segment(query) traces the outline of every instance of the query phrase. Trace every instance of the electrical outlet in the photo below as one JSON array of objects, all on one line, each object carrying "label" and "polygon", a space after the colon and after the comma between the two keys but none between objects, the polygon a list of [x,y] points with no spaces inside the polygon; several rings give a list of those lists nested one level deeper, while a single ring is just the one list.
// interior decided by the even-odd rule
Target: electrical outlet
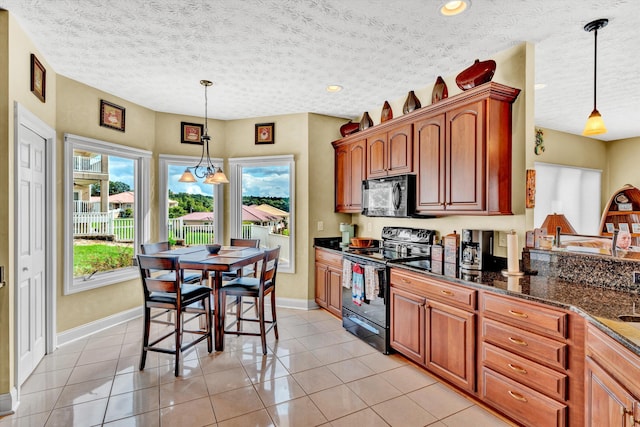
[{"label": "electrical outlet", "polygon": [[633,283],[636,284],[640,284],[640,272],[634,271],[633,274]]},{"label": "electrical outlet", "polygon": [[317,224],[317,231],[323,231],[324,229],[324,225],[323,221],[318,221]]},{"label": "electrical outlet", "polygon": [[499,231],[499,242],[498,246],[501,247],[506,247],[507,245],[507,236],[506,232]]}]

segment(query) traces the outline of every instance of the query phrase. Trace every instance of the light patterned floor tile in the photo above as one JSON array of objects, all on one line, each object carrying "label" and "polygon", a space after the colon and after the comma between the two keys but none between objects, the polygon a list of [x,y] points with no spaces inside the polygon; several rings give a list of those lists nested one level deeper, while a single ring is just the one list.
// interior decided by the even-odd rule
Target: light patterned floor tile
[{"label": "light patterned floor tile", "polygon": [[339,386],[314,393],[309,396],[329,421],[333,420],[363,409],[367,406],[365,402],[361,400],[358,396],[345,385]]},{"label": "light patterned floor tile", "polygon": [[[437,418],[422,408],[412,400],[405,396],[398,397],[373,406],[372,409],[386,421],[390,425],[394,427],[421,427],[436,422]],[[469,424],[475,427],[475,424]]]}]

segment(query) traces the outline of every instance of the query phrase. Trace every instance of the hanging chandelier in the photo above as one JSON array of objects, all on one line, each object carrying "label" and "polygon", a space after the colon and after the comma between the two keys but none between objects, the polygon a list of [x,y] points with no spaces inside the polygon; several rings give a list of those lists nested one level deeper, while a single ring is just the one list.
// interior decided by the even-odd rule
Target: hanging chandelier
[{"label": "hanging chandelier", "polygon": [[602,134],[607,132],[603,119],[596,107],[596,85],[597,81],[596,77],[597,65],[597,40],[598,30],[604,28],[608,23],[608,19],[599,19],[588,23],[584,26],[584,30],[588,32],[594,32],[594,97],[593,95],[594,103],[593,110],[590,115],[583,131],[583,135],[588,136]]},{"label": "hanging chandelier", "polygon": [[207,108],[208,103],[207,94],[207,88],[213,84],[208,80],[201,80],[200,83],[205,89],[205,112],[203,133],[201,137],[202,147],[202,153],[201,158],[197,165],[193,167],[187,167],[178,182],[196,182],[196,178],[204,179],[203,183],[208,184],[216,184],[230,183],[220,166],[216,167],[211,161],[209,149],[210,136],[208,134],[207,121],[208,123]]}]

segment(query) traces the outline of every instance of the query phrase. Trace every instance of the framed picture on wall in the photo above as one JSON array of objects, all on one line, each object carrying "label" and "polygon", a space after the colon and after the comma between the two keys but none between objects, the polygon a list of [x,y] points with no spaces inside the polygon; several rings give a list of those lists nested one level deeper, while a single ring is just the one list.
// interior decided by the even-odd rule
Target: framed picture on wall
[{"label": "framed picture on wall", "polygon": [[615,227],[613,223],[606,223],[606,232],[609,233],[613,233],[615,229]]},{"label": "framed picture on wall", "polygon": [[203,133],[203,125],[195,123],[181,122],[181,143],[204,145],[201,138]]},{"label": "framed picture on wall", "polygon": [[46,70],[34,54],[31,54],[31,70],[30,89],[33,94],[43,102],[46,102]]},{"label": "framed picture on wall", "polygon": [[623,223],[619,223],[618,226],[620,231],[624,231],[629,232],[629,224],[625,222]]},{"label": "framed picture on wall", "polygon": [[100,100],[100,126],[111,128],[125,133],[125,108],[109,102],[104,100]]},{"label": "framed picture on wall", "polygon": [[255,125],[255,144],[274,144],[275,140],[274,139],[274,123],[263,123]]},{"label": "framed picture on wall", "polygon": [[636,234],[640,234],[640,223],[632,223],[631,225],[632,229],[632,233]]}]

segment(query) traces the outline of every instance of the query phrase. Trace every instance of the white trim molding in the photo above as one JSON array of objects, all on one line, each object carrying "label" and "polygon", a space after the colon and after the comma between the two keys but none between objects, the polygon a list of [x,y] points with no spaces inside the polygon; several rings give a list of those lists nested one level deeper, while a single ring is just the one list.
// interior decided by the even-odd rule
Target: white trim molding
[{"label": "white trim molding", "polygon": [[140,306],[102,318],[62,332],[58,334],[57,339],[59,347],[66,344],[117,325],[143,316],[143,310],[142,306]]},{"label": "white trim molding", "polygon": [[12,387],[9,393],[0,394],[0,417],[8,415],[14,414],[17,409],[19,402],[17,399],[17,391],[15,387]]}]

